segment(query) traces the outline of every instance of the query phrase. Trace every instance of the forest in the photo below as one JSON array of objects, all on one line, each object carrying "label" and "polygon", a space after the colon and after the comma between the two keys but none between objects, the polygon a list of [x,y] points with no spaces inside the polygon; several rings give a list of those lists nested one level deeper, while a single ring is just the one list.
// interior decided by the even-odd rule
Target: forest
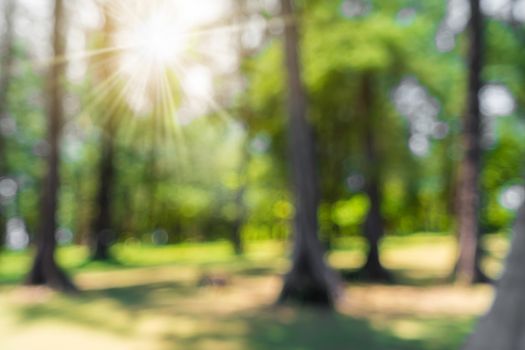
[{"label": "forest", "polygon": [[525,350],[525,0],[0,0],[0,325],[0,350],[112,349],[143,350],[179,349],[426,350]]}]

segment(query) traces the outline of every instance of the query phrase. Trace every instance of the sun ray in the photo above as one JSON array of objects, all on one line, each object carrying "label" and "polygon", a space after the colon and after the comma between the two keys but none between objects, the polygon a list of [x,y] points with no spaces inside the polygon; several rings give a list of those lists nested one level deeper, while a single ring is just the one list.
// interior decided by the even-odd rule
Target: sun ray
[{"label": "sun ray", "polygon": [[101,105],[114,103],[114,101],[110,102],[107,102],[107,95],[117,87],[120,81],[118,74],[114,74],[113,76],[107,79],[102,82],[97,84],[97,87],[89,92],[85,98],[86,102],[84,103],[83,112],[92,113],[97,113],[97,115]]},{"label": "sun ray", "polygon": [[116,53],[128,50],[133,47],[129,46],[128,47],[122,46],[114,46],[110,47],[101,49],[88,50],[72,53],[62,56],[57,56],[50,58],[42,58],[31,61],[32,65],[36,67],[46,67],[61,64],[69,63],[75,61],[80,61],[85,60],[92,59],[98,56],[105,55],[109,53]]},{"label": "sun ray", "polygon": [[[86,97],[85,97],[87,101],[84,105],[84,111],[90,112],[94,109],[99,108],[107,98],[108,94],[112,92],[118,91],[119,84],[122,82],[121,77],[121,67],[118,67],[118,69],[107,77],[100,79],[96,82],[94,87],[89,91]],[[107,59],[101,62],[97,62],[93,65],[106,64],[112,62],[111,58],[107,58]],[[116,93],[120,96],[118,92]]]}]

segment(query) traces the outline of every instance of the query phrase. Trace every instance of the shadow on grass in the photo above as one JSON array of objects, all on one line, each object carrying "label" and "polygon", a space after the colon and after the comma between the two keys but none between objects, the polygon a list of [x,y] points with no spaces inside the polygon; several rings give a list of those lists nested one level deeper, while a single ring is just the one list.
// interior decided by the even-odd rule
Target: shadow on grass
[{"label": "shadow on grass", "polygon": [[125,263],[120,260],[113,257],[109,258],[111,259],[103,260],[97,260],[87,259],[81,263],[73,267],[74,270],[80,270],[88,268],[114,268],[123,269],[128,268],[139,267],[140,266],[135,266]]},{"label": "shadow on grass", "polygon": [[[296,309],[288,307],[273,307],[246,309],[235,311],[214,311],[213,304],[221,304],[221,295],[219,291],[213,298],[199,296],[200,288],[192,283],[162,282],[88,291],[77,297],[57,297],[45,303],[17,306],[17,315],[21,326],[40,321],[51,320],[128,337],[135,336],[142,316],[157,317],[167,323],[164,329],[150,338],[152,344],[158,344],[165,350],[184,349],[201,350],[214,349],[245,349],[264,350],[269,349],[336,350],[447,350],[456,349],[470,329],[472,320],[441,319],[431,320],[411,317],[404,330],[414,327],[418,333],[416,338],[404,338],[392,331],[395,327],[378,326],[371,321],[316,309]],[[399,321],[393,318],[385,320],[388,323]],[[154,345],[153,350],[160,349]]]},{"label": "shadow on grass", "polygon": [[389,285],[424,287],[448,284],[452,283],[451,279],[447,277],[425,276],[419,276],[415,277],[411,274],[414,272],[410,269],[389,269],[390,277],[389,279],[376,279],[370,278],[359,269],[338,269],[339,272],[343,280],[350,283],[379,283]]},{"label": "shadow on grass", "polygon": [[[136,264],[124,263],[118,260],[98,261],[86,260],[73,266],[64,267],[64,271],[70,276],[72,277],[79,273],[86,272],[107,272],[131,270],[141,268],[157,267],[153,266]],[[19,273],[5,273],[0,275],[0,286],[14,286],[23,284],[26,275]],[[167,266],[163,265],[159,264],[159,266]]]},{"label": "shadow on grass", "polygon": [[[445,344],[429,344],[419,340],[409,340],[400,338],[387,331],[376,330],[369,321],[357,319],[340,314],[327,312],[320,310],[311,310],[274,309],[258,311],[249,315],[242,313],[232,317],[220,319],[222,327],[214,330],[202,329],[193,336],[181,338],[175,334],[166,334],[163,339],[165,350],[172,349],[247,349],[260,350],[283,349],[322,350],[442,350],[454,349]],[[451,339],[449,333],[450,346],[456,345],[463,337],[462,333]]]},{"label": "shadow on grass", "polygon": [[128,310],[132,310],[136,309],[140,310],[160,308],[163,306],[161,294],[171,294],[173,298],[184,296],[190,296],[195,293],[195,287],[184,285],[178,282],[160,282],[158,283],[138,285],[127,287],[123,287],[102,289],[86,293],[86,296],[92,299],[101,298],[109,299]]},{"label": "shadow on grass", "polygon": [[261,276],[275,275],[279,272],[276,268],[268,266],[269,267],[254,266],[252,267],[247,267],[239,269],[236,270],[236,274],[246,276],[252,276],[256,277]]},{"label": "shadow on grass", "polygon": [[162,302],[162,293],[168,294],[174,298],[191,295],[194,293],[193,289],[176,282],[164,282],[151,284],[135,285],[130,287],[112,288],[81,292],[78,296],[65,296],[42,303],[20,305],[15,309],[19,324],[28,324],[47,320],[62,321],[70,324],[122,335],[130,335],[133,331],[137,315],[146,310],[155,312],[157,309],[161,312],[164,306]]}]

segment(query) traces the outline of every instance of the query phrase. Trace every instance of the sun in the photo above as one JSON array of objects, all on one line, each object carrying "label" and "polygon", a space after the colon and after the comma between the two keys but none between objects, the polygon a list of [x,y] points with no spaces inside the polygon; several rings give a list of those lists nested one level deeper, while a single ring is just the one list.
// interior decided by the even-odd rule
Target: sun
[{"label": "sun", "polygon": [[160,64],[167,64],[177,58],[177,54],[182,50],[181,40],[183,32],[178,32],[171,26],[164,22],[164,19],[160,16],[153,16],[136,29],[135,37],[138,44],[136,51],[145,60]]},{"label": "sun", "polygon": [[181,55],[186,47],[188,31],[180,26],[164,12],[155,12],[143,19],[131,24],[129,28],[124,28],[121,32],[118,39],[118,45],[129,48],[123,55],[133,55],[144,64],[167,65],[173,64]]},{"label": "sun", "polygon": [[113,45],[120,50],[116,56],[117,63],[115,68],[120,81],[124,84],[122,97],[136,114],[146,116],[154,110],[159,114],[159,103],[163,113],[168,115],[173,108],[174,94],[179,87],[174,85],[173,78],[169,81],[168,76],[175,76],[187,66],[187,57],[190,51],[189,44],[189,37],[194,29],[186,22],[178,20],[178,8],[173,1],[130,1],[118,2],[120,6],[113,11],[118,13],[116,27],[113,37]]},{"label": "sun", "polygon": [[144,78],[158,79],[156,75],[161,74],[170,67],[181,64],[182,57],[187,49],[187,40],[190,29],[181,25],[174,17],[172,8],[164,6],[160,7],[156,6],[145,9],[145,14],[134,16],[123,20],[116,35],[116,46],[124,48],[120,57],[120,64],[124,72],[131,76],[138,76]]},{"label": "sun", "polygon": [[93,69],[102,69],[103,73],[92,89],[93,106],[107,98],[111,99],[110,104],[124,111],[123,115],[135,116],[130,120],[170,120],[179,125],[196,118],[205,116],[211,111],[223,114],[221,106],[216,100],[215,82],[219,80],[218,75],[223,74],[221,62],[236,55],[235,46],[238,41],[231,38],[240,33],[241,25],[229,23],[232,9],[228,0],[98,0],[103,4],[100,8],[104,26],[106,41],[101,49],[95,51],[94,55],[102,54]]}]

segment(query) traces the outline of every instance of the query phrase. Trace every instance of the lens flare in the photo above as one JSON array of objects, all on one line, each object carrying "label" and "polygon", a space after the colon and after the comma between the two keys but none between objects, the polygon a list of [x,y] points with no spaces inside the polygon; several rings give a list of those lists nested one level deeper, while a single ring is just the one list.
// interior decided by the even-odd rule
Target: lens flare
[{"label": "lens flare", "polygon": [[122,56],[125,63],[134,62],[138,65],[142,66],[147,65],[152,65],[156,68],[164,68],[169,65],[174,64],[186,48],[187,34],[187,30],[177,25],[175,21],[169,17],[167,13],[156,12],[150,15],[145,19],[133,24],[128,28],[124,28],[117,36],[117,45],[128,48]]},{"label": "lens flare", "polygon": [[239,17],[232,0],[95,0],[94,5],[100,19],[97,23],[94,39],[87,50],[69,53],[62,57],[54,57],[44,64],[55,64],[79,61],[85,65],[85,72],[90,73],[89,89],[84,98],[82,115],[99,119],[98,124],[110,123],[130,122],[126,130],[143,135],[150,134],[154,137],[174,134],[181,137],[179,127],[192,120],[212,114],[224,119],[232,119],[221,103],[231,100],[237,89],[217,92],[214,85],[218,81],[236,80],[240,62],[239,53],[246,49],[253,49],[252,45],[247,45],[244,33],[251,29],[254,38],[259,38],[271,28],[282,28],[281,20],[268,21],[260,16]]}]

